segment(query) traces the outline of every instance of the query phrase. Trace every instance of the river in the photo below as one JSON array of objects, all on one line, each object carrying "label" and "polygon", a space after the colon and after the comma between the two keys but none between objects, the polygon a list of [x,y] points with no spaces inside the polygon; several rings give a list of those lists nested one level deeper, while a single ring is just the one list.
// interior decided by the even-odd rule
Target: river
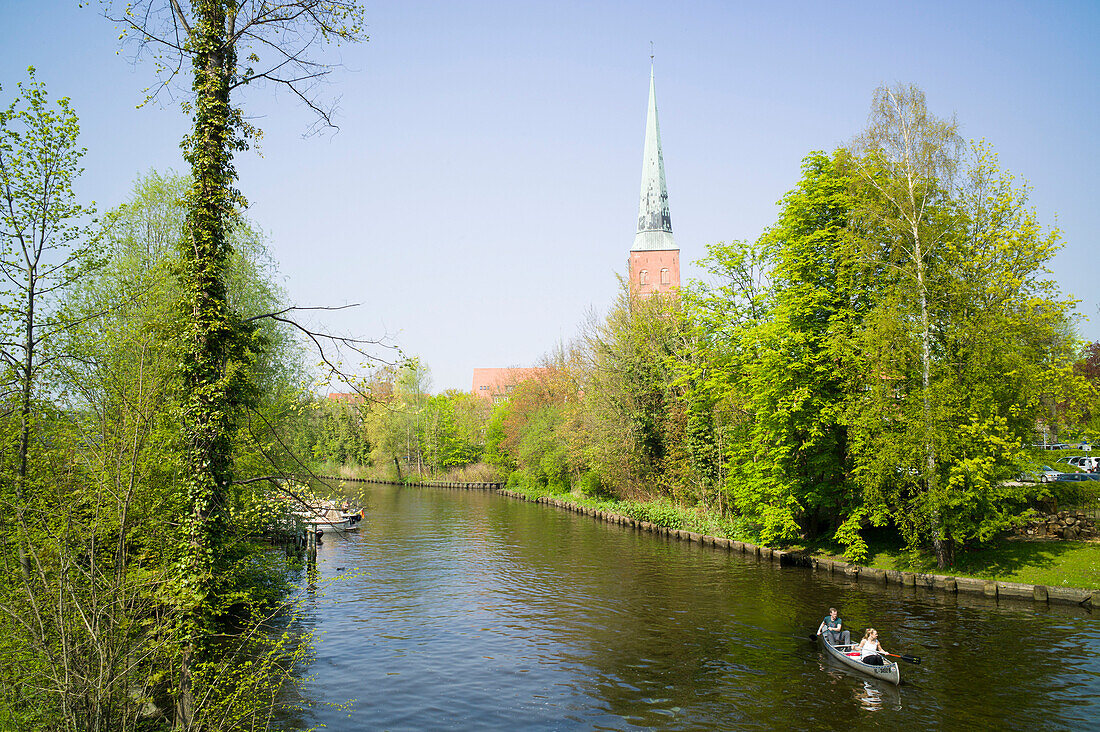
[{"label": "river", "polygon": [[[316,653],[304,690],[310,707],[284,723],[304,728],[323,724],[333,730],[687,730],[904,728],[913,729],[1095,729],[1100,727],[1100,615],[1075,608],[1037,609],[1028,604],[975,606],[923,590],[875,588],[797,568],[782,569],[712,547],[668,539],[488,492],[370,485],[361,493],[367,516],[359,532],[324,539],[300,625],[315,634]],[[903,664],[900,688],[838,667],[808,637],[832,605],[855,634],[868,624],[877,627],[886,650],[922,657],[921,665]]]}]

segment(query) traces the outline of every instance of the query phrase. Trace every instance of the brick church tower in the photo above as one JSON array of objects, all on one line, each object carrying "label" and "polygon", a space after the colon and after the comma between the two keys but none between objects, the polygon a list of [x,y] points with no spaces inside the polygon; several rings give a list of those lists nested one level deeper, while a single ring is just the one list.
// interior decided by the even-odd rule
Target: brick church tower
[{"label": "brick church tower", "polygon": [[672,293],[678,291],[680,284],[679,250],[673,237],[656,105],[653,69],[651,64],[651,71],[637,232],[630,253],[630,292],[638,296],[647,297],[655,293]]}]

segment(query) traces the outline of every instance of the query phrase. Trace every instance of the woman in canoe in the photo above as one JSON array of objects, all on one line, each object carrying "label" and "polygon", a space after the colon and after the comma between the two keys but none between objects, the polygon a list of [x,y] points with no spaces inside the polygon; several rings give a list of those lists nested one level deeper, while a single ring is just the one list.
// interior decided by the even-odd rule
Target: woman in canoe
[{"label": "woman in canoe", "polygon": [[872,665],[881,666],[885,662],[881,654],[887,653],[879,642],[877,630],[868,627],[863,638],[854,649],[860,652],[860,660],[867,665]]}]

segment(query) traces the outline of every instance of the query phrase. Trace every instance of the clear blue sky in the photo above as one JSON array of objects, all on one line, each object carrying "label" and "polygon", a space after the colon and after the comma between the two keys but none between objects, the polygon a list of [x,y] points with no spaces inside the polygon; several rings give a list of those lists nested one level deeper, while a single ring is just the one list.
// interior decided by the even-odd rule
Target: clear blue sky
[{"label": "clear blue sky", "polygon": [[[1100,340],[1098,172],[1100,168],[1100,2],[755,3],[707,2],[428,2],[383,0],[367,3],[368,43],[339,49],[328,95],[341,98],[340,134],[302,139],[312,118],[292,97],[256,89],[241,100],[265,133],[261,157],[250,151],[239,156],[240,187],[251,202],[250,216],[266,231],[292,300],[301,305],[364,305],[326,320],[333,331],[370,337],[390,333],[409,354],[419,354],[433,371],[435,389],[469,388],[473,367],[530,365],[559,341],[573,338],[587,310],[606,311],[625,265],[636,221],[651,43],[655,44],[657,92],[673,226],[685,264],[700,258],[707,243],[756,238],[776,217],[775,202],[798,180],[800,160],[812,149],[830,150],[849,141],[865,123],[873,90],[882,83],[915,83],[925,90],[930,108],[941,117],[956,114],[965,136],[993,143],[1004,166],[1033,185],[1032,202],[1045,225],[1062,228],[1066,244],[1052,268],[1064,291],[1080,299],[1082,337]],[[78,8],[76,0],[4,0],[0,5],[0,81],[5,101],[32,63],[52,94],[72,97],[88,152],[80,192],[103,210],[123,202],[135,177],[149,168],[185,170],[178,146],[188,121],[174,104],[136,110],[152,71],[116,53],[118,31],[92,7]]]}]

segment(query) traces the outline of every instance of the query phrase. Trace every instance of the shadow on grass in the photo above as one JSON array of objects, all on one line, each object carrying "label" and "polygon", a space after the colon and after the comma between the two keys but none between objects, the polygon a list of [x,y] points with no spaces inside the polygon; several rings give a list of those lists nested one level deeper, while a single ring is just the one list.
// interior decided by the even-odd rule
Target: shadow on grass
[{"label": "shadow on grass", "polygon": [[[953,565],[943,568],[938,567],[934,554],[928,551],[907,549],[901,539],[888,530],[871,530],[865,537],[869,551],[865,566],[933,574],[957,575],[993,579],[1009,579],[1021,573],[1031,574],[1058,569],[1070,578],[1088,581],[1100,547],[1077,542],[1032,540],[999,539],[979,549],[959,549]],[[844,547],[834,542],[822,540],[802,543],[796,547],[814,554],[842,558]]]},{"label": "shadow on grass", "polygon": [[969,576],[997,578],[1015,575],[1022,570],[1048,569],[1065,564],[1067,555],[1075,553],[1079,547],[1071,542],[1053,541],[1021,541],[1000,540],[986,547],[978,550],[965,550],[957,552],[954,565],[943,570],[938,569],[934,556],[923,554],[918,557],[923,572],[953,572]]}]

